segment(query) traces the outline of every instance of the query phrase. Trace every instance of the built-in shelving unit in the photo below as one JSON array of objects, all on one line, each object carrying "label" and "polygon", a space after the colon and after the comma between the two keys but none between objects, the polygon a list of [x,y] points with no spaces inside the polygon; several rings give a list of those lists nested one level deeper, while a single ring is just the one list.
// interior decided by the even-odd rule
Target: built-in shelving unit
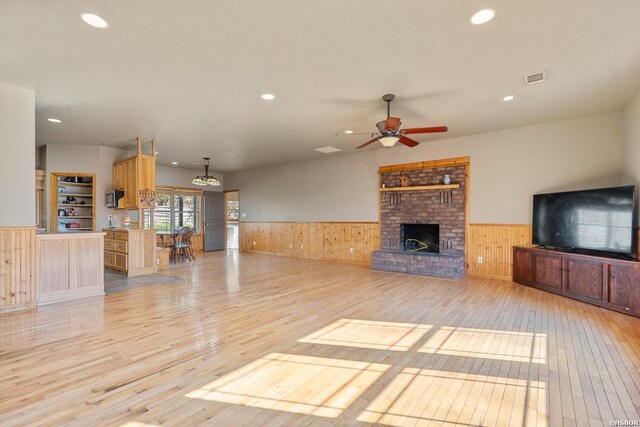
[{"label": "built-in shelving unit", "polygon": [[70,232],[89,231],[95,229],[95,210],[94,206],[95,192],[95,174],[75,173],[51,173],[50,187],[51,201],[50,205],[51,211],[50,231],[55,232]]},{"label": "built-in shelving unit", "polygon": [[447,185],[443,184],[441,185],[416,186],[398,187],[394,187],[380,188],[381,193],[382,192],[408,191],[429,190],[457,189],[460,188],[460,184],[449,184]]}]

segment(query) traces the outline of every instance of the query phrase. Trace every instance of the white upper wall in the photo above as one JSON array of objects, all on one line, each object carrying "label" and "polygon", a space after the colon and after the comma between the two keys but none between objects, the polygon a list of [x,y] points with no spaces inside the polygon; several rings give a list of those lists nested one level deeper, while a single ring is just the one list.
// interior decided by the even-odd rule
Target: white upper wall
[{"label": "white upper wall", "polygon": [[35,226],[35,91],[0,83],[0,226]]},{"label": "white upper wall", "polygon": [[640,185],[640,91],[638,91],[626,106],[623,113],[624,125],[624,148],[623,175],[628,182],[635,184]]},{"label": "white upper wall", "polygon": [[[531,222],[532,197],[533,193],[619,185],[623,154],[622,113],[602,115],[424,143],[412,149],[399,147],[389,150],[381,149],[266,168],[225,174],[225,190],[239,189],[241,212],[246,214],[242,221],[378,221],[378,166],[464,156],[471,156],[470,219],[471,223],[495,223],[526,224]],[[354,139],[354,148],[361,141]]]}]

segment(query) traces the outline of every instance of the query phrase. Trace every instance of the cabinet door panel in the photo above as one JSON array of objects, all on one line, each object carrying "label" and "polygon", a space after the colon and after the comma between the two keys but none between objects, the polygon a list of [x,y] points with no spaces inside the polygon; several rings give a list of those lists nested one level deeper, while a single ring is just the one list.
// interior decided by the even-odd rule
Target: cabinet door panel
[{"label": "cabinet door panel", "polygon": [[126,271],[128,266],[127,259],[127,255],[118,253],[114,253],[114,267],[121,270]]},{"label": "cabinet door panel", "polygon": [[594,299],[600,301],[604,301],[603,293],[604,289],[603,284],[603,263],[596,261],[585,261],[583,260],[565,259],[566,279],[565,290],[573,294]]},{"label": "cabinet door panel", "polygon": [[640,314],[640,296],[640,270],[637,266],[617,265],[611,265],[609,272],[609,284],[608,301],[609,303],[627,311],[633,311]]},{"label": "cabinet door panel", "polygon": [[556,255],[534,254],[533,259],[533,282],[540,285],[552,287],[561,290],[562,288],[562,260],[560,256]]},{"label": "cabinet door panel", "polygon": [[527,283],[531,282],[533,273],[532,268],[532,256],[530,251],[522,250],[518,248],[514,248],[513,261],[513,278],[515,282],[522,283]]},{"label": "cabinet door panel", "polygon": [[125,168],[125,195],[124,195],[126,207],[132,209],[137,208],[138,204],[137,174],[137,170],[136,159],[134,158],[124,162]]},{"label": "cabinet door panel", "polygon": [[104,255],[104,265],[108,267],[113,267],[114,265],[114,260],[113,253],[111,252],[105,252]]}]

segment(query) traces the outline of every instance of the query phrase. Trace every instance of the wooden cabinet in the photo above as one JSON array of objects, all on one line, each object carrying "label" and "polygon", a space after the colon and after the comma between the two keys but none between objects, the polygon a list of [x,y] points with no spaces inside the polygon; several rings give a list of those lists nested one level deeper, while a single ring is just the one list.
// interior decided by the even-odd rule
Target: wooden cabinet
[{"label": "wooden cabinet", "polygon": [[106,267],[125,273],[128,277],[132,277],[155,273],[157,269],[156,250],[156,230],[116,230],[110,229],[105,230],[106,234],[104,246],[104,262]]},{"label": "wooden cabinet", "polygon": [[533,276],[532,281],[537,284],[542,286],[551,287],[557,289],[561,289],[562,285],[562,258],[553,254],[548,254],[534,253],[532,258],[533,260]]},{"label": "wooden cabinet", "polygon": [[125,174],[126,174],[125,167],[125,162],[120,162],[113,165],[113,186],[114,190],[124,190],[125,186],[126,179]]},{"label": "wooden cabinet", "polygon": [[592,299],[596,301],[604,301],[603,272],[605,264],[597,260],[574,259],[570,257],[563,257],[565,277],[564,290],[568,293],[580,297]]},{"label": "wooden cabinet", "polygon": [[513,282],[523,284],[622,312],[640,317],[640,262],[535,248],[523,247],[513,247]]},{"label": "wooden cabinet", "polygon": [[[114,163],[113,168],[113,186],[114,190],[120,190],[124,191],[124,197],[119,201],[118,208],[132,210],[152,207],[149,201],[154,198],[155,187],[156,159],[155,155],[142,155],[141,140],[137,138],[137,155],[122,161]],[[152,141],[152,154],[155,153],[155,141]]]}]

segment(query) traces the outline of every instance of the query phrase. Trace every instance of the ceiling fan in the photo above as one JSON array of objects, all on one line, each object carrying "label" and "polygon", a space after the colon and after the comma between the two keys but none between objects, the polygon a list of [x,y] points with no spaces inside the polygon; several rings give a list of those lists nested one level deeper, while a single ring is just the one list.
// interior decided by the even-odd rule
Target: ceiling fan
[{"label": "ceiling fan", "polygon": [[397,117],[390,117],[390,104],[395,98],[395,94],[386,94],[382,96],[382,100],[387,103],[387,119],[376,124],[379,131],[371,136],[378,135],[369,141],[357,147],[357,149],[365,147],[379,140],[385,148],[391,148],[398,142],[410,147],[415,147],[420,143],[406,136],[412,134],[439,133],[448,131],[447,126],[428,127],[418,128],[400,129],[401,119]]}]

